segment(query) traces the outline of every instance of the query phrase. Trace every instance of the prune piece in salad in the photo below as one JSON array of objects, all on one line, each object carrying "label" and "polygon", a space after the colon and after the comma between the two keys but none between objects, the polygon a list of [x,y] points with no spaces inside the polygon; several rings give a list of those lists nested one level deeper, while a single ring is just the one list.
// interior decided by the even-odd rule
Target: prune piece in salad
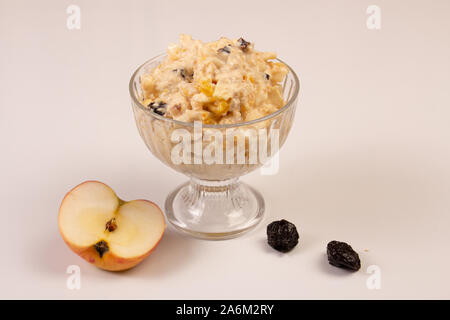
[{"label": "prune piece in salad", "polygon": [[268,244],[273,248],[278,251],[283,252],[287,252],[293,249],[298,243],[299,235],[296,228],[294,224],[283,219],[279,221],[274,221],[267,226],[267,230]]},{"label": "prune piece in salad", "polygon": [[153,112],[159,115],[164,116],[166,111],[166,106],[168,105],[164,102],[152,102],[147,106],[150,107]]},{"label": "prune piece in salad", "polygon": [[190,73],[185,70],[186,69],[181,69],[180,72],[180,76],[185,80],[189,82],[192,82],[193,77],[193,73]]},{"label": "prune piece in salad", "polygon": [[358,254],[353,250],[351,246],[344,242],[334,241],[330,241],[327,246],[327,254],[329,263],[334,266],[355,271],[359,270],[361,266],[360,260]]},{"label": "prune piece in salad", "polygon": [[186,69],[182,68],[183,69],[174,69],[173,71],[178,73],[183,79],[184,80],[188,82],[192,82],[193,78],[193,73],[189,73]]},{"label": "prune piece in salad", "polygon": [[166,111],[166,109],[164,108],[155,108],[157,109],[153,109],[153,112],[159,115],[164,116]]},{"label": "prune piece in salad", "polygon": [[265,79],[268,80],[270,79],[270,75],[266,73],[265,74]]},{"label": "prune piece in salad", "polygon": [[239,46],[242,50],[243,51],[245,52],[247,49],[247,47],[252,43],[248,42],[241,37],[237,40],[239,44]]},{"label": "prune piece in salad", "polygon": [[231,50],[229,45],[226,46],[225,46],[222,48],[218,49],[218,52],[223,52],[229,54],[231,53]]}]

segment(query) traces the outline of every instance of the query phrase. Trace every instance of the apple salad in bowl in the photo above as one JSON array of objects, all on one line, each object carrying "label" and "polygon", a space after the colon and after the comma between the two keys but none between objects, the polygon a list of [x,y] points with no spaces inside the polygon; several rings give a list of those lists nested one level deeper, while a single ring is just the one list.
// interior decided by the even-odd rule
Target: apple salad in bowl
[{"label": "apple salad in bowl", "polygon": [[169,45],[167,52],[144,63],[133,75],[130,82],[130,91],[135,119],[140,135],[152,153],[168,166],[188,176],[191,180],[173,191],[166,200],[165,209],[167,218],[175,227],[197,237],[211,239],[223,239],[233,237],[251,229],[261,220],[264,210],[264,201],[259,192],[239,181],[239,177],[262,166],[265,172],[276,170],[277,165],[269,161],[284,143],[293,122],[299,88],[299,82],[295,72],[272,52],[255,51],[254,44],[241,38],[235,39],[221,38],[216,41],[206,43],[181,34],[179,43]]}]

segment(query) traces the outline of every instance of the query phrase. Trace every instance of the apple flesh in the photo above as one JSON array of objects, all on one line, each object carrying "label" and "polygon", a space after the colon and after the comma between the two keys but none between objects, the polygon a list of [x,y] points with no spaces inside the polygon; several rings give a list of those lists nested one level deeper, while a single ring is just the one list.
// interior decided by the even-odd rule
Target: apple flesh
[{"label": "apple flesh", "polygon": [[132,268],[148,256],[161,240],[166,227],[164,216],[160,208],[152,202],[145,200],[135,200],[127,202],[119,199],[113,190],[105,184],[97,181],[86,181],[75,187],[64,197],[59,210],[58,218],[59,230],[66,244],[76,253],[84,259],[100,268],[111,271],[120,271]]}]

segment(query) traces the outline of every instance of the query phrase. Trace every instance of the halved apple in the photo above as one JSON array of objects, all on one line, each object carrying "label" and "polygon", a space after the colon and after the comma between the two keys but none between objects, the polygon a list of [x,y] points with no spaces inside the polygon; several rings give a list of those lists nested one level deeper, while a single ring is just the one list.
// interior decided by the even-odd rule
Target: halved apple
[{"label": "halved apple", "polygon": [[135,200],[126,202],[118,198],[114,191],[106,184],[96,181],[86,181],[75,187],[64,197],[59,210],[58,220],[60,232],[64,240],[70,248],[84,259],[100,268],[111,271],[119,271],[132,268],[148,256],[161,240],[166,227],[164,216],[160,208],[152,202],[145,200]]}]

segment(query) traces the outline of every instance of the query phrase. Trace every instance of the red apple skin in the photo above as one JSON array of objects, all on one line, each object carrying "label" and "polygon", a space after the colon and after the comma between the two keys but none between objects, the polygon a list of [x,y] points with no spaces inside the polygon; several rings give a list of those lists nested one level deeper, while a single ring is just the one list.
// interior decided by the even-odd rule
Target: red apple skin
[{"label": "red apple skin", "polygon": [[[111,189],[109,186],[102,182],[94,180],[89,180],[81,183],[70,190],[64,197],[61,203],[58,213],[58,225],[60,233],[64,241],[71,250],[88,262],[95,265],[97,267],[109,271],[124,271],[132,268],[144,260],[159,244],[164,234],[165,228],[160,237],[151,250],[140,256],[128,258],[117,257],[115,254],[109,251],[105,252],[101,258],[99,254],[94,247],[95,243],[89,246],[83,247],[78,246],[69,242],[61,231],[60,222],[60,217],[59,213],[68,195],[76,189],[86,183],[100,183]],[[157,207],[162,212],[158,205],[151,201],[143,199],[133,200],[136,201],[145,201]],[[119,203],[124,204],[128,202],[122,200],[116,196],[119,200]]]}]

